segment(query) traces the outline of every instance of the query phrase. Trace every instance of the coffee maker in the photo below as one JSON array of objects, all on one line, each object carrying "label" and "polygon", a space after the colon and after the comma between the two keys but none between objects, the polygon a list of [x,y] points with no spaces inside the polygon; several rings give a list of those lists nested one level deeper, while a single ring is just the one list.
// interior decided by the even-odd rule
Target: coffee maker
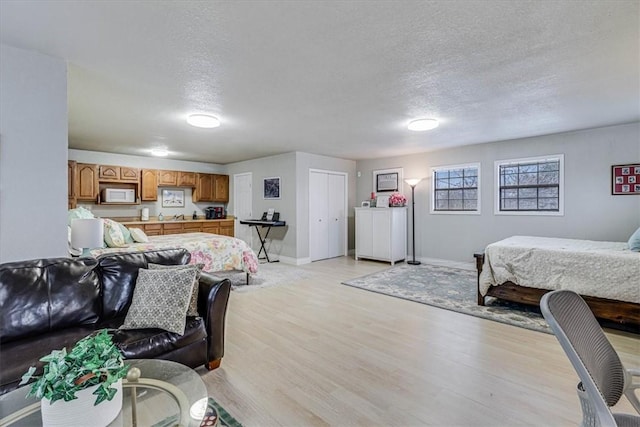
[{"label": "coffee maker", "polygon": [[206,219],[222,219],[225,217],[224,214],[224,208],[222,207],[206,207],[205,210]]}]

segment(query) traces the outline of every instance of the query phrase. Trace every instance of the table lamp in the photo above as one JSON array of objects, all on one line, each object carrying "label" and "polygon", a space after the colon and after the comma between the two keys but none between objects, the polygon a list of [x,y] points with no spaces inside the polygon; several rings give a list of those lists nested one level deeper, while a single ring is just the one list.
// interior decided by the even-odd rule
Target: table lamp
[{"label": "table lamp", "polygon": [[93,248],[102,247],[104,238],[103,237],[103,223],[101,219],[76,219],[71,222],[71,246],[78,249],[83,249],[82,257],[90,257],[90,249]]}]

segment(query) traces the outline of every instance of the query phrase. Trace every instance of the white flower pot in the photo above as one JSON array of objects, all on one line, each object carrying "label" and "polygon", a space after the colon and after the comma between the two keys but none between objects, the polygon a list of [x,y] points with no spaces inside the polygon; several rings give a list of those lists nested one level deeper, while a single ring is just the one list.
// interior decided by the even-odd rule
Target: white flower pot
[{"label": "white flower pot", "polygon": [[97,396],[92,394],[98,386],[93,386],[83,390],[76,392],[77,399],[67,402],[63,400],[59,400],[51,404],[49,400],[43,399],[41,401],[42,422],[44,427],[74,426],[95,427],[105,427],[115,419],[121,411],[123,402],[122,387],[122,380],[120,380],[112,385],[118,390],[112,400],[105,400],[95,407],[94,404]]}]

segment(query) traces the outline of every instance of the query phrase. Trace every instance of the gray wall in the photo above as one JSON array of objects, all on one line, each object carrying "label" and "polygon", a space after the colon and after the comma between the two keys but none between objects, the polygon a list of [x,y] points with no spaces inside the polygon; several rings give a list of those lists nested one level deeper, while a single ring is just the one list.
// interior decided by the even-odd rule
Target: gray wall
[{"label": "gray wall", "polygon": [[297,259],[309,258],[309,169],[319,169],[347,173],[348,187],[348,216],[347,220],[348,228],[348,249],[354,248],[354,237],[355,225],[354,218],[355,212],[352,208],[355,204],[355,175],[356,163],[355,161],[299,152],[296,155],[296,170],[298,191],[297,192]]},{"label": "gray wall", "polygon": [[[363,174],[357,180],[357,201],[367,200],[372,189],[372,170],[403,166],[405,178],[416,177],[428,178],[416,186],[416,258],[436,258],[471,262],[473,253],[482,249],[489,243],[514,235],[528,235],[614,241],[625,241],[640,225],[640,196],[611,196],[611,165],[640,162],[640,123],[624,125],[463,147],[393,158],[357,161],[357,170]],[[564,153],[565,171],[565,199],[564,216],[518,216],[494,215],[494,160],[539,156]],[[481,162],[481,215],[435,215],[429,213],[431,193],[430,167],[458,164]],[[410,199],[410,187],[404,184],[404,193]],[[411,251],[411,239],[409,235],[408,244]]]},{"label": "gray wall", "polygon": [[66,208],[67,200],[67,96],[66,61],[0,44],[0,262],[46,257],[67,256]]},{"label": "gray wall", "polygon": [[[263,212],[273,207],[276,212],[280,212],[280,218],[288,223],[286,227],[272,229],[269,235],[271,242],[269,254],[277,254],[283,257],[296,258],[296,239],[297,223],[296,200],[297,193],[296,172],[296,152],[284,154],[230,164],[227,165],[227,172],[230,176],[230,202],[228,208],[230,214],[234,213],[233,196],[234,192],[233,174],[252,172],[252,203],[253,217],[259,218]],[[272,199],[264,200],[263,195],[263,179],[269,177],[281,177],[281,198],[276,200]],[[254,249],[258,250],[259,246],[258,238],[253,239]]]},{"label": "gray wall", "polygon": [[[124,166],[139,168],[175,170],[182,171],[208,173],[226,173],[226,166],[217,164],[176,160],[162,158],[126,155],[82,150],[68,149],[69,160],[75,160],[79,162],[96,164]],[[195,210],[198,215],[204,215],[204,209],[208,206],[224,206],[224,204],[210,202],[192,203],[192,188],[177,188],[185,191],[185,208],[162,208],[161,189],[159,191],[159,196],[157,202],[143,202],[139,205],[129,206],[103,206],[90,203],[77,204],[91,210],[97,217],[139,217],[142,207],[148,207],[150,216],[156,216],[161,212],[167,218],[182,214],[190,218]],[[163,187],[163,189],[171,189],[171,187]]]}]

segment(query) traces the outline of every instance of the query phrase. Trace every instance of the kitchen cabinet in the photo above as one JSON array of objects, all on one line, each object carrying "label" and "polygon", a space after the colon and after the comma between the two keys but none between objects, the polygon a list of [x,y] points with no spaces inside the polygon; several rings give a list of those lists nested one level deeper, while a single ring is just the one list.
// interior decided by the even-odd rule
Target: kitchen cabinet
[{"label": "kitchen cabinet", "polygon": [[163,226],[163,233],[164,235],[173,234],[180,234],[184,233],[183,224],[181,223],[164,223]]},{"label": "kitchen cabinet", "polygon": [[141,228],[148,236],[201,232],[230,236],[234,237],[234,224],[235,222],[233,218],[213,220],[195,220],[173,221],[169,220],[163,221],[152,220],[148,222],[136,221],[129,222],[118,218],[112,218],[129,228]]},{"label": "kitchen cabinet", "polygon": [[76,161],[68,161],[68,209],[74,209],[76,206],[76,193],[75,189],[76,185],[76,177],[77,165]]},{"label": "kitchen cabinet", "polygon": [[[147,235],[151,236],[158,235],[162,235],[163,233],[163,228],[161,223],[153,223],[151,224],[145,224],[142,226],[143,230]],[[139,227],[138,223],[135,225],[131,225],[131,227]]]},{"label": "kitchen cabinet", "polygon": [[214,182],[213,189],[214,193],[213,197],[213,201],[227,203],[229,200],[229,175],[214,175]]},{"label": "kitchen cabinet", "polygon": [[141,174],[141,201],[157,201],[158,197],[158,171],[154,169],[142,169]]},{"label": "kitchen cabinet", "polygon": [[158,186],[169,186],[176,187],[178,184],[178,171],[162,170],[158,170]]},{"label": "kitchen cabinet", "polygon": [[219,231],[217,234],[233,237],[234,237],[234,220],[222,220],[219,224]]},{"label": "kitchen cabinet", "polygon": [[192,172],[183,172],[179,171],[178,174],[177,181],[178,181],[177,185],[180,187],[192,187],[192,188],[196,186],[196,173]]},{"label": "kitchen cabinet", "polygon": [[356,247],[355,259],[364,258],[390,262],[392,266],[397,261],[406,259],[407,233],[407,207],[394,207],[392,208],[355,208],[356,214]]},{"label": "kitchen cabinet", "polygon": [[98,180],[105,182],[128,182],[135,183],[139,182],[140,176],[139,169],[127,167],[115,166],[104,165],[100,165],[99,167]]},{"label": "kitchen cabinet", "polygon": [[213,201],[213,175],[209,174],[197,173],[196,176],[196,185],[193,191],[192,196],[193,201],[196,202]]},{"label": "kitchen cabinet", "polygon": [[95,202],[97,199],[99,189],[98,178],[98,167],[94,164],[88,164],[76,163],[75,190],[76,200],[81,201],[90,201]]}]

